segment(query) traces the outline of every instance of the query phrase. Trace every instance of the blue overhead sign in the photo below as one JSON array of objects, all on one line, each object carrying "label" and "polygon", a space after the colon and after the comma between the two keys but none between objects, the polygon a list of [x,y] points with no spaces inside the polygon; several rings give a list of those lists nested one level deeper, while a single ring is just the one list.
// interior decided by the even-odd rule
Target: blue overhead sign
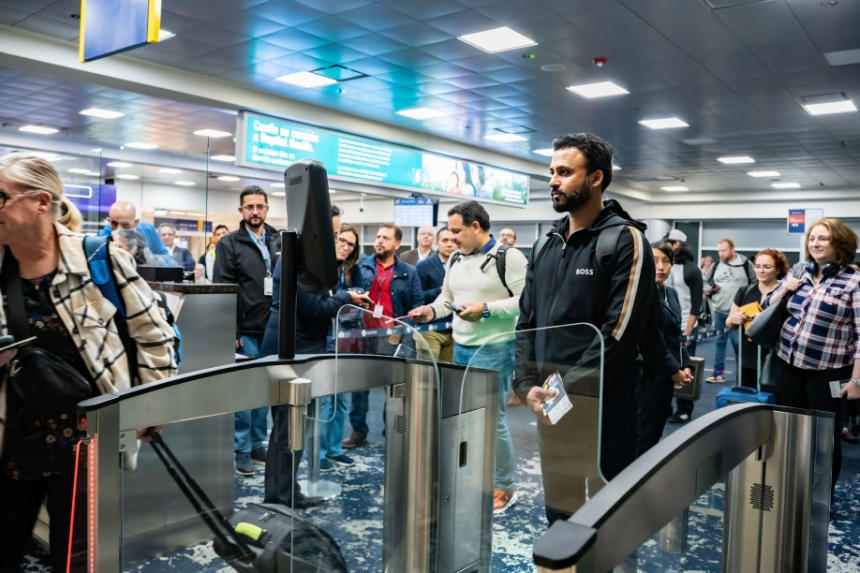
[{"label": "blue overhead sign", "polygon": [[81,29],[79,43],[79,59],[83,63],[133,49],[146,44],[158,42],[161,16],[161,0],[81,0]]}]

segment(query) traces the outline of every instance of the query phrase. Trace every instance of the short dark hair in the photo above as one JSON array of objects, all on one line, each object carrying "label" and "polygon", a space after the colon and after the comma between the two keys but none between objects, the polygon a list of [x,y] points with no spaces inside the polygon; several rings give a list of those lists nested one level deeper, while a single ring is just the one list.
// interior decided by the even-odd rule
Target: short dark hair
[{"label": "short dark hair", "polygon": [[393,229],[396,241],[402,241],[403,234],[402,230],[399,226],[392,224],[386,224],[388,223],[379,225],[379,229],[387,228],[389,229]]},{"label": "short dark hair", "polygon": [[460,215],[463,221],[464,225],[469,226],[476,220],[483,231],[489,231],[491,226],[490,223],[490,217],[482,205],[476,201],[466,201],[456,205],[449,210],[448,216]]},{"label": "short dark hair", "polygon": [[223,228],[229,232],[229,228],[228,226],[223,224],[220,224],[216,226],[213,232],[216,232]]},{"label": "short dark hair", "polygon": [[244,205],[244,198],[247,196],[258,195],[262,195],[264,198],[267,205],[268,203],[268,197],[265,191],[261,187],[254,185],[244,188],[240,194],[240,206]]},{"label": "short dark hair", "polygon": [[333,218],[341,216],[343,212],[336,205],[332,204],[331,207],[331,217]]},{"label": "short dark hair", "polygon": [[694,261],[694,256],[691,249],[688,244],[682,242],[680,246],[675,250],[674,255],[674,264],[685,264]]},{"label": "short dark hair", "polygon": [[449,231],[448,227],[446,226],[444,226],[438,230],[436,234],[436,240],[438,241],[441,234],[443,232]]},{"label": "short dark hair", "polygon": [[671,246],[665,241],[660,240],[651,244],[652,249],[658,250],[667,256],[671,264],[674,264],[674,252]]},{"label": "short dark hair", "polygon": [[611,182],[613,175],[613,150],[612,146],[597,136],[589,133],[574,133],[555,138],[552,145],[554,150],[577,148],[585,158],[588,174],[600,170],[604,174],[601,188],[604,192]]}]

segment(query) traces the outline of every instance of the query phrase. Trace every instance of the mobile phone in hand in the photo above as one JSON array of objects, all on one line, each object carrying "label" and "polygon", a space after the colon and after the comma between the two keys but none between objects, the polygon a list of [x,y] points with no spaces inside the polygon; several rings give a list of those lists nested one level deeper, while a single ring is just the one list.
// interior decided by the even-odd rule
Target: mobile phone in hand
[{"label": "mobile phone in hand", "polygon": [[35,337],[30,337],[25,339],[18,342],[14,342],[8,343],[1,347],[0,348],[0,352],[2,352],[15,348],[19,347],[33,341],[37,338]]},{"label": "mobile phone in hand", "polygon": [[466,310],[466,308],[456,304],[457,303],[445,302],[444,305],[453,312],[458,313],[462,312]]}]

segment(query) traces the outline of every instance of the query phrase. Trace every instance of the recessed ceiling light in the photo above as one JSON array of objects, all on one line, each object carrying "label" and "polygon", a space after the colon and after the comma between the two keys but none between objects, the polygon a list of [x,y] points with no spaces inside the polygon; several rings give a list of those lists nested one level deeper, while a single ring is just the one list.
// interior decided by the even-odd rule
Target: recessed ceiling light
[{"label": "recessed ceiling light", "polygon": [[106,165],[109,166],[117,168],[128,168],[133,166],[132,164],[124,162],[118,161],[114,162],[111,162]]},{"label": "recessed ceiling light", "polygon": [[729,156],[717,158],[718,161],[725,164],[734,164],[755,163],[755,160],[753,158],[746,156]]},{"label": "recessed ceiling light", "polygon": [[154,211],[154,215],[159,216],[165,216],[171,213],[170,212],[170,211],[165,209],[157,209]]},{"label": "recessed ceiling light", "polygon": [[657,129],[676,128],[689,127],[689,124],[675,117],[668,118],[649,120],[645,120],[639,121],[639,123],[651,129]]},{"label": "recessed ceiling light", "polygon": [[688,191],[688,188],[687,188],[683,186],[668,186],[666,187],[661,187],[662,190],[671,192],[675,192]]},{"label": "recessed ceiling light", "polygon": [[159,42],[175,36],[175,34],[166,30],[160,28],[159,33]]},{"label": "recessed ceiling light", "polygon": [[567,89],[579,95],[590,99],[609,96],[629,94],[628,91],[612,82],[601,82],[568,87]]},{"label": "recessed ceiling light", "polygon": [[290,84],[299,86],[305,88],[311,88],[329,85],[337,83],[337,80],[307,71],[303,71],[275,78],[279,81]]},{"label": "recessed ceiling light", "polygon": [[842,100],[833,102],[813,104],[806,104],[803,106],[812,116],[853,112],[857,112],[858,110],[852,100]]},{"label": "recessed ceiling light", "polygon": [[178,174],[182,172],[181,170],[172,168],[163,168],[158,170],[160,173],[173,174]]},{"label": "recessed ceiling light", "polygon": [[125,179],[132,180],[140,178],[138,177],[140,176],[129,174],[119,174],[115,176],[120,179]]},{"label": "recessed ceiling light", "polygon": [[232,135],[232,133],[211,129],[204,129],[193,132],[194,135],[203,136],[211,138],[218,138],[227,137]]},{"label": "recessed ceiling light", "polygon": [[50,161],[59,160],[63,159],[61,156],[55,153],[39,151],[29,151],[30,154],[43,159]]},{"label": "recessed ceiling light", "polygon": [[88,171],[86,174],[86,175],[91,176],[99,176],[102,174],[98,171]]},{"label": "recessed ceiling light", "polygon": [[443,112],[424,107],[420,108],[409,109],[396,112],[397,114],[418,120],[423,120],[448,115]]},{"label": "recessed ceiling light", "polygon": [[500,142],[507,142],[526,141],[527,139],[517,134],[505,133],[500,134],[487,135],[483,138],[493,141]]},{"label": "recessed ceiling light", "polygon": [[204,213],[194,212],[187,212],[184,214],[191,216],[200,217],[204,217],[205,215]]},{"label": "recessed ceiling light", "polygon": [[175,184],[179,186],[194,186],[195,184],[194,182],[190,181],[176,181]]},{"label": "recessed ceiling light", "polygon": [[785,182],[783,183],[773,183],[771,187],[778,189],[786,189],[799,188],[802,186],[798,183],[790,182]]},{"label": "recessed ceiling light", "polygon": [[57,133],[59,130],[55,128],[33,125],[27,125],[20,128],[19,127],[19,131],[38,134],[44,134],[44,135]]},{"label": "recessed ceiling light", "polygon": [[330,189],[329,192],[331,194],[333,194],[337,192],[336,190],[332,189]]},{"label": "recessed ceiling light", "polygon": [[271,195],[280,197],[285,196],[285,192],[281,191],[276,191],[271,193],[273,194]]},{"label": "recessed ceiling light", "polygon": [[231,155],[215,155],[210,157],[211,160],[225,162],[234,162],[236,158],[235,156]]},{"label": "recessed ceiling light", "polygon": [[286,184],[282,183],[271,183],[270,185],[271,187],[280,188],[284,188]]},{"label": "recessed ceiling light", "polygon": [[89,169],[77,168],[70,168],[72,169],[68,169],[68,172],[76,174],[87,174],[91,171]]},{"label": "recessed ceiling light", "polygon": [[486,31],[460,36],[459,39],[484,51],[490,53],[496,53],[524,47],[536,45],[536,42],[507,27],[503,27]]},{"label": "recessed ceiling light", "polygon": [[136,149],[149,150],[154,149],[158,147],[158,145],[149,143],[141,142],[131,142],[125,144],[125,147],[135,148]]},{"label": "recessed ceiling light", "polygon": [[746,173],[750,176],[755,177],[778,177],[780,176],[779,172],[775,171],[754,171]]},{"label": "recessed ceiling light", "polygon": [[532,152],[539,155],[546,156],[550,157],[554,155],[554,149],[550,148],[545,148],[547,149],[541,149],[533,150]]},{"label": "recessed ceiling light", "polygon": [[125,116],[125,114],[120,112],[108,110],[97,108],[90,108],[80,112],[81,115],[91,116],[100,118],[105,119],[114,119]]},{"label": "recessed ceiling light", "polygon": [[620,170],[621,170],[621,167],[616,164],[613,163],[612,169],[613,171]]},{"label": "recessed ceiling light", "polygon": [[223,181],[227,181],[232,182],[239,181],[240,177],[230,176],[220,176],[216,179]]}]

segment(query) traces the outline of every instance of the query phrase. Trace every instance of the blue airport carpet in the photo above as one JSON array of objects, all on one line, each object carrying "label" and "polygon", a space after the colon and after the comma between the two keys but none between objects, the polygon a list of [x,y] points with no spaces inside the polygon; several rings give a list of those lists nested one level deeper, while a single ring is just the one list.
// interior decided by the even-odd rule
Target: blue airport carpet
[{"label": "blue airport carpet", "polygon": [[[344,492],[339,498],[301,513],[305,517],[331,534],[341,547],[351,572],[360,573],[379,573],[382,561],[382,511],[384,458],[381,416],[383,395],[380,390],[371,393],[370,443],[355,453],[356,465],[323,474],[324,478],[341,483]],[[508,417],[517,454],[516,477],[519,501],[505,513],[494,518],[492,570],[496,572],[533,572],[532,544],[546,529],[540,480],[539,460],[537,455],[535,422],[528,411],[520,407],[509,410]],[[719,572],[722,547],[722,515],[724,504],[724,486],[719,482],[691,507],[686,554],[674,555],[659,548],[656,539],[649,540],[637,552],[637,570],[646,573],[681,572]],[[844,462],[833,505],[834,519],[831,523],[828,571],[835,573],[860,572],[860,447],[843,443]],[[230,567],[215,555],[209,542],[198,546],[124,569],[136,573],[212,573],[233,571]],[[253,478],[236,477],[236,507],[240,508],[251,502],[263,500],[263,471],[259,470]],[[45,553],[34,545],[22,570],[35,573],[50,571]],[[706,385],[701,402],[696,403],[695,418],[712,411],[716,392],[725,385]],[[698,353],[712,363],[713,342],[701,342]],[[727,384],[734,384],[734,363],[730,358],[727,362]],[[681,426],[666,427],[666,436]],[[306,471],[303,463],[300,480]]]}]

